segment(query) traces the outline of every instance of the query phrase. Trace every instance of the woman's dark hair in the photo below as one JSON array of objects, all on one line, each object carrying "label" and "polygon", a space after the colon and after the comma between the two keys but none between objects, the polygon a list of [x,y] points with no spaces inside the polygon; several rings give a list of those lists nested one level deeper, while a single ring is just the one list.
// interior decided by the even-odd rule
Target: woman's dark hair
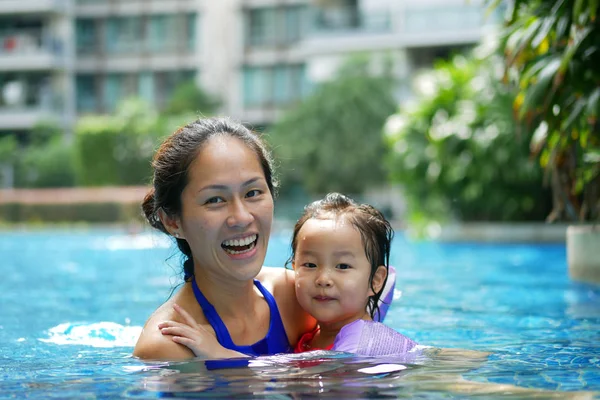
[{"label": "woman's dark hair", "polygon": [[378,267],[382,265],[389,271],[389,261],[391,245],[394,234],[393,229],[382,213],[370,205],[366,204],[358,204],[347,196],[337,193],[330,193],[321,200],[315,201],[305,207],[302,215],[295,225],[291,245],[291,255],[286,264],[294,263],[297,241],[297,235],[306,221],[313,218],[318,219],[326,219],[343,217],[359,231],[366,256],[371,266],[369,285],[375,294],[369,297],[367,305],[371,318],[375,318],[375,312],[379,313],[379,300],[387,279],[387,273],[381,289],[377,293],[373,287],[373,278]]},{"label": "woman's dark hair", "polygon": [[[155,153],[152,163],[153,171],[152,188],[143,200],[142,207],[143,213],[151,226],[165,233],[169,233],[159,218],[160,208],[168,215],[172,217],[181,215],[182,206],[181,195],[188,183],[188,174],[190,166],[205,144],[213,137],[226,136],[238,139],[245,143],[256,155],[261,165],[271,195],[275,197],[278,184],[274,176],[273,167],[273,160],[270,152],[260,137],[241,124],[226,118],[201,118],[179,129],[166,138]],[[190,247],[186,240],[177,237],[176,242],[185,259],[183,264],[184,278],[187,282],[193,275],[193,261]]]}]

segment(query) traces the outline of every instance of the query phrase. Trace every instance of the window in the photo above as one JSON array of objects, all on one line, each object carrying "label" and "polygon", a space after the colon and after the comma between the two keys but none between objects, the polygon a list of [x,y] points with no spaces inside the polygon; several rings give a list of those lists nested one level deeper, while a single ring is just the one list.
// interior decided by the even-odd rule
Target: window
[{"label": "window", "polygon": [[187,31],[186,35],[187,41],[187,50],[191,51],[195,51],[196,43],[196,26],[197,16],[194,14],[188,14],[186,20],[187,24],[186,25]]},{"label": "window", "polygon": [[151,52],[160,52],[165,50],[167,43],[168,36],[167,33],[167,15],[155,15],[150,18],[147,37],[147,49]]},{"label": "window", "polygon": [[259,47],[268,46],[289,45],[301,39],[303,32],[303,23],[306,6],[289,6],[287,7],[267,7],[251,9],[246,13],[246,45]]},{"label": "window", "polygon": [[305,70],[304,65],[298,64],[294,65],[280,65],[261,67],[248,66],[243,69],[243,89],[244,103],[246,107],[284,106],[294,102],[303,97],[307,90],[307,83],[305,77]]},{"label": "window", "polygon": [[82,54],[87,54],[91,53],[96,52],[96,24],[94,20],[90,19],[78,19],[76,22],[76,49],[77,53]]},{"label": "window", "polygon": [[92,75],[78,75],[76,78],[76,104],[78,112],[94,112],[98,111],[98,100],[96,94],[96,78]]},{"label": "window", "polygon": [[127,53],[139,50],[141,39],[143,38],[142,31],[142,26],[140,17],[123,17],[121,18],[111,18],[107,21],[106,28],[106,49],[108,53]]}]

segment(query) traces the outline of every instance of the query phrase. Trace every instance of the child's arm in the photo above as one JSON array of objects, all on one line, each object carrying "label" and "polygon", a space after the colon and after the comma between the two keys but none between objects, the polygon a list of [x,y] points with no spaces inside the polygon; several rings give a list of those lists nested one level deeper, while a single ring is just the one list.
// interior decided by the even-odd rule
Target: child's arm
[{"label": "child's arm", "polygon": [[182,318],[186,322],[182,323],[173,321],[168,321],[160,323],[158,327],[163,335],[171,335],[174,342],[185,346],[191,350],[196,357],[211,358],[224,358],[247,357],[247,355],[225,348],[217,341],[216,337],[203,327],[195,322],[193,317],[177,304],[173,304],[173,308]]}]

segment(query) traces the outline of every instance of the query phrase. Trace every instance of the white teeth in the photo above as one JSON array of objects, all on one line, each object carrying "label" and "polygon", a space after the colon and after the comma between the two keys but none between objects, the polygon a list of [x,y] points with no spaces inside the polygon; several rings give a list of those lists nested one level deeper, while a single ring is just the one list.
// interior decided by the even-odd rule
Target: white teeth
[{"label": "white teeth", "polygon": [[242,239],[227,240],[222,243],[226,246],[244,246],[248,245],[252,243],[257,240],[257,235],[255,234]]}]

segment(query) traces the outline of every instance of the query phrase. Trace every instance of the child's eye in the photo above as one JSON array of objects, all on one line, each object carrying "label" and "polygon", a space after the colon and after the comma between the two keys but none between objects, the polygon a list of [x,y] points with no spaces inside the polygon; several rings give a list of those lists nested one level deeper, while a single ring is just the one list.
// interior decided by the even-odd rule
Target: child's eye
[{"label": "child's eye", "polygon": [[248,198],[259,196],[262,192],[261,190],[255,189],[256,190],[252,190],[247,193],[246,196]]},{"label": "child's eye", "polygon": [[307,268],[316,268],[316,264],[312,263],[304,263],[301,265]]},{"label": "child's eye", "polygon": [[210,198],[205,201],[205,204],[216,204],[224,202],[224,199],[221,197],[216,196]]},{"label": "child's eye", "polygon": [[339,264],[335,267],[338,269],[344,270],[349,269],[352,267],[348,264],[340,263],[342,264]]}]

